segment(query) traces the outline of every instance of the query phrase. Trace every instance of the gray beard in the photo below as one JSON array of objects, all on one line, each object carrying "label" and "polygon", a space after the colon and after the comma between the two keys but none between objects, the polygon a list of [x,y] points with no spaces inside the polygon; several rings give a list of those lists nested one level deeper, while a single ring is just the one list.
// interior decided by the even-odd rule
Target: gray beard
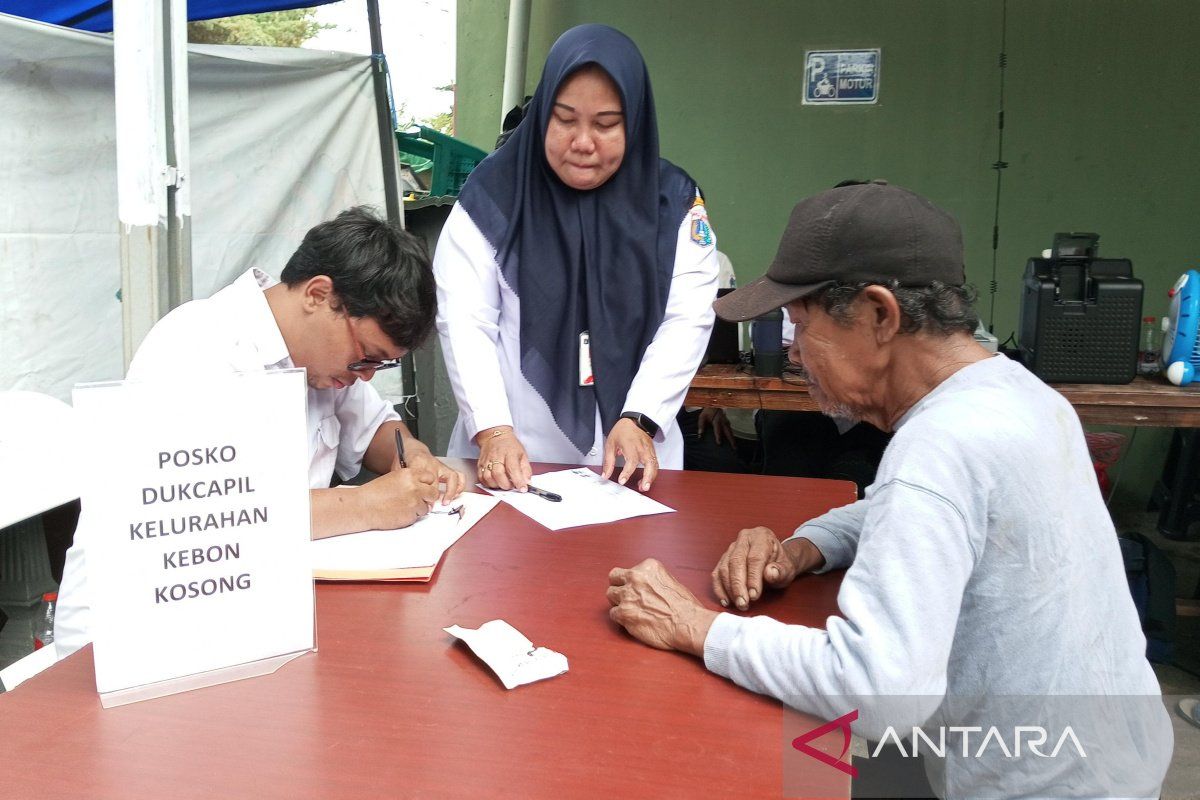
[{"label": "gray beard", "polygon": [[820,385],[813,382],[811,377],[807,377],[811,386],[815,385],[825,398],[817,403],[822,413],[840,423],[852,426],[862,421],[861,415],[853,409],[847,405],[830,401],[827,395],[820,389]]},{"label": "gray beard", "polygon": [[861,417],[853,410],[847,406],[840,404],[835,404],[826,406],[821,408],[822,413],[830,417],[836,422],[852,427],[862,421]]}]

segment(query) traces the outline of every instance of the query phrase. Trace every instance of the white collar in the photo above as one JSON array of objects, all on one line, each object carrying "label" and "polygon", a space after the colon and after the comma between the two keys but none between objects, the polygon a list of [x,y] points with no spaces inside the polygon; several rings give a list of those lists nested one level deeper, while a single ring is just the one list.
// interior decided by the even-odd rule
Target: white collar
[{"label": "white collar", "polygon": [[241,275],[233,284],[244,301],[241,311],[244,315],[244,322],[247,326],[247,335],[249,342],[259,352],[264,367],[289,368],[294,366],[277,322],[265,295],[265,290],[280,282],[258,268],[251,268]]}]

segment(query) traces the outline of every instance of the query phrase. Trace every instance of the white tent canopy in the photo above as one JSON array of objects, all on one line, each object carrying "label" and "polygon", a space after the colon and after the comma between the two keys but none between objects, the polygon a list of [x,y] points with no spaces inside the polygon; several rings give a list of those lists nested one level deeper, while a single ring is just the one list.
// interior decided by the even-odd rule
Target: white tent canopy
[{"label": "white tent canopy", "polygon": [[[70,30],[0,14],[0,193],[0,388],[34,390],[67,400],[73,383],[122,378],[122,333],[118,239],[112,37]],[[205,298],[252,265],[277,276],[308,227],[360,202],[382,206],[384,199],[370,57],[295,49],[193,45],[189,47],[193,295]],[[400,387],[379,386],[397,399]]]}]

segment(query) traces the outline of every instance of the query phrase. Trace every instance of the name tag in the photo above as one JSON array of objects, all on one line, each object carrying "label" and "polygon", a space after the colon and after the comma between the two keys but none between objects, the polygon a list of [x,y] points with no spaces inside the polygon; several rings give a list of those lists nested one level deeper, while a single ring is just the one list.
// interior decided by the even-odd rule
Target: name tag
[{"label": "name tag", "polygon": [[585,331],[579,335],[579,386],[590,386],[594,385],[594,378],[592,370],[592,363],[590,353],[590,337],[589,332]]}]

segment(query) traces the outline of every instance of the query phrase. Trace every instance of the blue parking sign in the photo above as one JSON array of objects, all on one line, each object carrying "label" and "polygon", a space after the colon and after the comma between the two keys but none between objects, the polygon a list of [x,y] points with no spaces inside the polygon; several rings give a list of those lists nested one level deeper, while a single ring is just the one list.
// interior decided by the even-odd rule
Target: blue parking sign
[{"label": "blue parking sign", "polygon": [[867,50],[807,51],[805,62],[805,90],[803,104],[874,104],[878,98],[880,59],[881,49],[865,49]]}]

